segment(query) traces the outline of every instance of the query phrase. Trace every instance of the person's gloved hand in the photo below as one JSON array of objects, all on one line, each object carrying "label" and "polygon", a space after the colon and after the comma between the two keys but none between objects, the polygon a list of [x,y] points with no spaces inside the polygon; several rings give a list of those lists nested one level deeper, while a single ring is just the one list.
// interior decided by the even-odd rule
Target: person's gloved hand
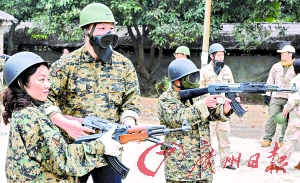
[{"label": "person's gloved hand", "polygon": [[266,95],[264,97],[264,103],[267,105],[269,105],[271,99],[270,96]]},{"label": "person's gloved hand", "polygon": [[104,149],[104,154],[112,156],[119,156],[121,153],[120,149],[122,148],[122,145],[118,142],[112,139],[112,135],[115,131],[115,128],[112,128],[102,136],[98,139],[101,141],[104,146],[105,150]]}]

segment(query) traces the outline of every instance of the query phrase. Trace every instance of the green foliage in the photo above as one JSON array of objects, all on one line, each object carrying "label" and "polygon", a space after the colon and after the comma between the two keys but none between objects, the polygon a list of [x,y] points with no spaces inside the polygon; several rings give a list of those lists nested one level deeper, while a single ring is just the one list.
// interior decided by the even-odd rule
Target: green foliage
[{"label": "green foliage", "polygon": [[235,24],[233,32],[233,34],[238,42],[240,43],[239,47],[243,50],[245,51],[249,51],[254,49],[262,44],[263,40],[270,35],[271,31],[272,33],[270,26],[269,29],[268,29],[264,27],[259,23],[258,23],[246,22],[248,23],[239,24]]},{"label": "green foliage", "polygon": [[164,78],[155,84],[155,88],[157,93],[160,94],[161,94],[168,89],[169,85],[170,85],[170,81],[169,81],[168,77],[165,76]]},{"label": "green foliage", "polygon": [[[124,26],[144,26],[148,32],[140,32],[150,35],[155,46],[164,48],[171,47],[194,42],[202,36],[204,15],[205,11],[205,0],[197,0],[147,1],[126,0],[122,1],[106,0],[108,1],[98,0],[107,5],[113,10],[119,25]],[[82,33],[78,25],[79,21],[79,13],[84,6],[95,1],[89,0],[34,0],[28,0],[24,1],[14,0],[2,0],[0,4],[3,10],[24,21],[30,19],[34,20],[39,26],[45,34],[59,34],[59,39],[66,40],[78,40],[82,38]],[[299,4],[299,0],[246,0],[242,1],[238,0],[214,0],[212,5],[211,28],[211,35],[213,38],[218,36],[221,23],[268,22],[299,22],[300,18],[300,9],[296,8],[292,8]],[[255,40],[255,36],[251,38]]]},{"label": "green foliage", "polygon": [[45,34],[34,34],[30,36],[33,38],[36,39],[48,39],[48,36]]}]

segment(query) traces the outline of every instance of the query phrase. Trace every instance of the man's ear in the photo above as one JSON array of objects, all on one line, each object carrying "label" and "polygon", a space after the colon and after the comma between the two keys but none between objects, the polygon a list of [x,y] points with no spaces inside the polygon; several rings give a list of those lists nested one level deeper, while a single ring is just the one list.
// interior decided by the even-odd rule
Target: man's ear
[{"label": "man's ear", "polygon": [[214,60],[214,56],[215,55],[211,54],[210,55],[211,60]]},{"label": "man's ear", "polygon": [[179,80],[175,80],[174,83],[175,85],[180,86],[180,81]]}]

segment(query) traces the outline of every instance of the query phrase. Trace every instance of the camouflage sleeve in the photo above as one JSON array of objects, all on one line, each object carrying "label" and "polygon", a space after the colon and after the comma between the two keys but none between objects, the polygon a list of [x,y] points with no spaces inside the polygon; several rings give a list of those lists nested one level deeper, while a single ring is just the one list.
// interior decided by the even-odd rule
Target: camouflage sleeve
[{"label": "camouflage sleeve", "polygon": [[[216,108],[211,108],[207,108],[206,105],[203,99],[207,96],[205,95],[209,95],[211,94],[207,94],[199,97],[194,98],[193,101],[195,102],[194,106],[195,106],[199,109],[201,113],[203,118],[206,119],[206,118],[210,121],[216,121],[214,120],[221,121],[225,122],[229,120],[229,116],[233,113],[233,110],[232,110],[226,115],[225,115],[223,110],[224,108],[224,100],[218,104]],[[225,99],[225,98],[226,97],[222,98]],[[201,106],[198,105],[201,104]],[[203,110],[206,109],[208,110]]]},{"label": "camouflage sleeve", "polygon": [[51,87],[49,91],[49,95],[47,100],[46,100],[45,104],[41,106],[44,110],[45,111],[47,116],[50,116],[56,113],[62,113],[57,105],[56,100],[60,93],[61,95],[62,91],[66,85],[68,79],[67,74],[63,71],[66,71],[66,69],[62,69],[62,67],[60,63],[61,59],[52,64],[49,70],[50,74],[50,79]]},{"label": "camouflage sleeve", "polygon": [[300,99],[299,92],[297,92],[292,94],[291,94],[289,98],[288,99],[287,103],[284,105],[284,109],[289,110],[287,111],[291,111],[296,105],[299,105],[300,101]]},{"label": "camouflage sleeve", "polygon": [[84,175],[96,167],[96,163],[101,159],[99,158],[103,155],[104,149],[103,144],[98,140],[93,141],[88,143],[78,144],[68,144],[65,142],[58,129],[50,120],[50,119],[43,115],[45,118],[40,118],[40,111],[35,108],[27,108],[22,111],[22,115],[17,119],[16,123],[20,124],[22,130],[21,134],[24,134],[23,138],[28,156],[32,159],[39,162],[45,169],[55,174],[59,175],[80,176]]},{"label": "camouflage sleeve", "polygon": [[[285,109],[289,111],[291,111],[295,106],[300,104],[300,96],[299,92],[296,92],[294,93],[289,94],[289,97],[287,102],[284,106],[284,110]],[[292,87],[293,84],[296,83],[296,87],[298,91],[299,91],[300,79],[300,75],[297,75],[296,77],[292,79],[290,83],[291,87]]]},{"label": "camouflage sleeve", "polygon": [[224,114],[223,110],[224,106],[223,105],[225,104],[220,104],[215,108],[209,108],[209,115],[208,120],[211,121],[220,121],[224,122],[229,121],[229,117],[227,116],[231,116],[229,115],[233,113],[231,113],[227,115]]},{"label": "camouflage sleeve", "polygon": [[190,125],[197,124],[202,122],[202,123],[206,122],[206,119],[202,117],[200,110],[199,110],[193,105],[187,107],[179,100],[178,99],[166,96],[162,96],[159,98],[158,105],[158,116],[161,122],[161,124],[166,125],[170,128],[176,128],[181,127],[181,123],[182,124],[184,119],[188,119],[187,120]]},{"label": "camouflage sleeve", "polygon": [[4,59],[0,58],[0,72],[4,71],[3,70],[4,65],[5,61]]},{"label": "camouflage sleeve", "polygon": [[121,107],[122,114],[121,116],[121,120],[126,118],[127,117],[131,117],[138,121],[138,115],[140,114],[141,106],[140,91],[139,84],[136,72],[134,67],[132,63],[128,60],[129,61],[126,73],[127,72],[125,80],[125,91],[123,99],[123,103]]}]

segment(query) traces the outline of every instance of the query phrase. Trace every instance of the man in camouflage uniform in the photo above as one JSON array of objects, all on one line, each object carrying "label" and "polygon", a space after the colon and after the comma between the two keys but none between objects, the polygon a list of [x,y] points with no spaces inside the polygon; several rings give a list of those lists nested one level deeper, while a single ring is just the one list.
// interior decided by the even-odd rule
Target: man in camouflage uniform
[{"label": "man in camouflage uniform", "polygon": [[[49,99],[59,107],[64,115],[70,115],[66,118],[71,119],[83,118],[87,116],[96,116],[112,122],[120,123],[133,126],[137,124],[140,111],[140,94],[139,85],[135,69],[131,61],[119,53],[113,50],[117,43],[118,37],[114,32],[114,27],[115,19],[110,9],[102,3],[93,3],[86,6],[82,11],[80,15],[80,26],[84,32],[85,42],[84,46],[66,55],[59,60],[52,64],[50,69],[52,88],[50,91]],[[103,161],[99,166],[91,172],[94,182],[116,183],[121,182],[121,178],[115,174],[109,166]],[[60,110],[54,106],[48,105],[46,110],[52,121],[63,128],[69,128],[72,123],[65,120],[60,113],[56,113]],[[79,178],[81,183],[88,181],[89,174]],[[83,134],[78,133],[71,137],[75,138]],[[59,120],[63,118],[64,124]],[[73,123],[78,123],[74,119]]]},{"label": "man in camouflage uniform", "polygon": [[[295,82],[298,92],[293,93],[289,94],[289,96],[288,100],[284,106],[282,114],[282,118],[283,117],[287,118],[288,113],[289,114],[289,118],[288,125],[285,132],[283,144],[277,152],[277,154],[274,158],[273,163],[275,164],[272,164],[266,168],[266,171],[273,170],[284,170],[285,163],[288,161],[294,150],[297,144],[300,140],[300,104],[299,106],[300,100],[300,96],[299,92],[300,84],[300,59],[296,59],[294,63],[293,64],[293,68],[295,72],[296,76],[296,77],[291,80],[291,88]],[[299,164],[294,168],[298,169]],[[284,160],[283,157],[287,157]]]},{"label": "man in camouflage uniform", "polygon": [[[273,65],[269,73],[269,76],[267,80],[267,84],[276,85],[281,88],[289,88],[291,79],[295,77],[294,69],[292,65],[294,61],[295,55],[295,51],[294,47],[290,45],[286,45],[281,50],[277,50],[278,53],[281,53],[281,61]],[[267,92],[264,99],[265,104],[269,105],[268,114],[269,115],[267,121],[265,125],[265,134],[263,138],[262,147],[267,147],[271,145],[272,139],[275,134],[277,124],[276,123],[273,118],[277,113],[282,112],[283,107],[286,103],[288,98],[288,93],[282,92]],[[287,127],[287,123],[281,124],[281,136],[279,139],[280,146],[284,145],[283,144],[283,138]]]},{"label": "man in camouflage uniform", "polygon": [[5,55],[1,55],[0,58],[0,72],[4,71],[3,70],[4,64],[6,60],[6,59]]},{"label": "man in camouflage uniform", "polygon": [[[210,63],[202,68],[200,74],[200,88],[208,87],[212,83],[234,83],[233,75],[230,68],[226,65],[224,65],[224,57],[226,52],[223,46],[219,43],[215,43],[210,46],[209,51],[209,55],[211,59]],[[226,162],[231,159],[230,152],[230,148],[231,144],[229,136],[230,136],[230,124],[228,120],[224,122],[217,120],[213,120],[215,121],[210,121],[210,127],[211,141],[215,133],[218,141],[218,150],[220,154],[220,163],[223,168],[225,168],[234,170],[237,169],[233,166],[226,165]],[[217,100],[221,101],[225,99],[225,95]]]},{"label": "man in camouflage uniform", "polygon": [[188,59],[181,58],[173,61],[168,68],[168,75],[172,86],[159,97],[158,104],[158,115],[160,122],[168,128],[178,128],[182,126],[183,120],[187,120],[188,124],[193,128],[185,134],[174,134],[166,135],[165,139],[165,143],[170,144],[174,144],[175,149],[172,148],[165,151],[167,157],[165,163],[165,178],[167,183],[185,182],[192,183],[203,183],[212,182],[213,176],[215,172],[214,163],[214,152],[210,144],[209,125],[209,120],[216,119],[224,121],[228,121],[228,116],[231,112],[230,102],[226,100],[223,104],[216,105],[216,98],[222,95],[211,95],[197,100],[193,99],[193,104],[189,103],[189,101],[181,101],[179,93],[180,90],[184,89],[199,88],[199,71],[193,62]]},{"label": "man in camouflage uniform", "polygon": [[175,51],[174,55],[175,59],[183,58],[187,58],[187,60],[190,56],[190,51],[188,47],[184,46],[179,46]]}]

